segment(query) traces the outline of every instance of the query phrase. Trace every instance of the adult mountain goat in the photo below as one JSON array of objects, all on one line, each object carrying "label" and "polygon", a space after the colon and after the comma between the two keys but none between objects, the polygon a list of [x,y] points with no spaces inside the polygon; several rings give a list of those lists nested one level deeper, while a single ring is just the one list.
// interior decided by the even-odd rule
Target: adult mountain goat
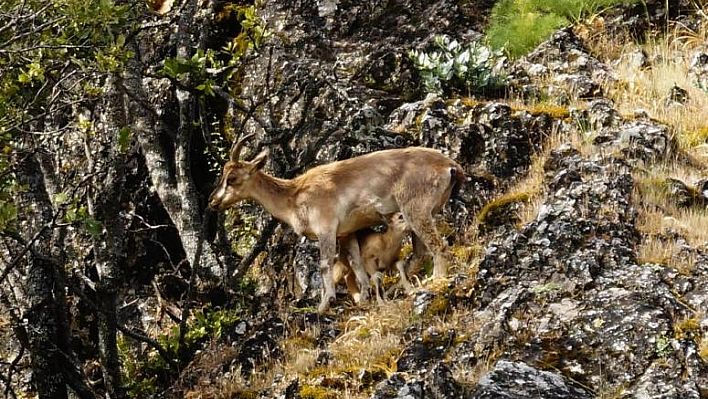
[{"label": "adult mountain goat", "polygon": [[426,248],[434,254],[433,278],[446,276],[450,255],[436,228],[433,216],[441,210],[453,192],[466,179],[462,166],[436,150],[420,147],[384,150],[315,167],[303,174],[292,179],[280,179],[260,171],[267,158],[267,151],[262,152],[250,161],[239,160],[240,150],[250,135],[239,140],[232,148],[229,161],[224,165],[220,180],[210,197],[209,204],[214,209],[225,210],[241,200],[255,200],[276,218],[290,225],[297,234],[319,241],[320,257],[319,263],[323,282],[319,312],[324,312],[335,297],[335,288],[333,280],[333,266],[337,256],[337,245],[351,257],[351,266],[361,290],[361,302],[368,301],[369,278],[362,264],[355,231],[382,223],[380,215],[388,215],[400,211],[412,231],[415,256],[423,256]]}]

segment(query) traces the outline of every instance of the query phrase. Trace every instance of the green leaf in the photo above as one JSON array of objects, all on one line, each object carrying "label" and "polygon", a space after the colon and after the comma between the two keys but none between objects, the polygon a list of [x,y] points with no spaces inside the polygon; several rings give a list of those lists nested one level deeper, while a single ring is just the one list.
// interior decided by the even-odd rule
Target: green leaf
[{"label": "green leaf", "polygon": [[57,206],[60,206],[69,202],[69,197],[66,193],[61,192],[54,195],[54,201]]},{"label": "green leaf", "polygon": [[209,96],[214,96],[215,94],[213,87],[215,83],[212,79],[206,79],[203,83],[197,86],[196,89],[205,92],[203,93]]},{"label": "green leaf", "polygon": [[103,231],[103,225],[98,221],[91,217],[86,217],[84,221],[84,224],[88,233],[93,236],[97,237],[101,235]]},{"label": "green leaf", "polygon": [[118,148],[121,153],[126,153],[129,149],[132,130],[127,126],[123,126],[119,131],[117,140],[118,142]]},{"label": "green leaf", "polygon": [[63,218],[65,222],[70,223],[74,223],[77,219],[77,213],[76,208],[73,207],[69,209],[68,208]]},{"label": "green leaf", "polygon": [[13,202],[8,201],[0,200],[0,230],[4,230],[16,221],[17,217],[17,210]]},{"label": "green leaf", "polygon": [[183,74],[191,72],[193,68],[190,63],[186,60],[178,58],[166,58],[164,62],[163,72],[171,77],[176,78]]}]

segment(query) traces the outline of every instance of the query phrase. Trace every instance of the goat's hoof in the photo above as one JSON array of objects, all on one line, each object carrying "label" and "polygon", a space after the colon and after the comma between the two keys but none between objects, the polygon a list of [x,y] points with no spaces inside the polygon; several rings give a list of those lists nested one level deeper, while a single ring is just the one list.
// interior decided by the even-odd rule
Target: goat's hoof
[{"label": "goat's hoof", "polygon": [[331,306],[335,299],[335,297],[333,296],[328,296],[330,297],[323,298],[319,306],[318,307],[318,314],[324,314]]}]

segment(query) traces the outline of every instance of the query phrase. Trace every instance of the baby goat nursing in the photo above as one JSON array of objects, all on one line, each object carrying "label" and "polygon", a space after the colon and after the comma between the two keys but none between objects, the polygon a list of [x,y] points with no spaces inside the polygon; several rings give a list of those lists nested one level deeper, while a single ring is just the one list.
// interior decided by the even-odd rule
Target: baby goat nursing
[{"label": "baby goat nursing", "polygon": [[282,179],[271,176],[261,171],[268,155],[264,151],[250,161],[239,160],[240,150],[247,136],[237,142],[232,149],[230,159],[224,166],[220,180],[210,197],[210,207],[223,211],[242,200],[255,200],[276,218],[290,225],[296,233],[319,241],[320,259],[323,287],[319,311],[324,312],[335,297],[333,270],[337,255],[337,241],[340,245],[340,256],[350,255],[352,268],[361,292],[361,303],[368,300],[369,278],[361,262],[359,244],[354,232],[379,224],[380,216],[401,212],[412,230],[414,253],[418,257],[427,249],[434,255],[434,277],[446,276],[450,256],[435,226],[433,215],[439,212],[448,200],[453,190],[464,181],[465,175],[461,166],[437,150],[415,147],[379,151],[349,159],[318,166],[293,179]]},{"label": "baby goat nursing", "polygon": [[[407,277],[404,261],[399,259],[399,255],[405,236],[411,231],[402,213],[398,212],[386,218],[387,230],[381,233],[369,228],[360,230],[355,233],[359,246],[363,265],[373,284],[377,299],[380,304],[385,299],[386,294],[381,295],[381,280],[384,272],[391,270],[395,267],[398,271],[400,276],[400,284],[408,294],[412,291],[412,287]],[[355,300],[359,301],[360,291],[348,260],[340,256],[334,266],[334,280],[335,284],[344,277],[349,292]]]}]

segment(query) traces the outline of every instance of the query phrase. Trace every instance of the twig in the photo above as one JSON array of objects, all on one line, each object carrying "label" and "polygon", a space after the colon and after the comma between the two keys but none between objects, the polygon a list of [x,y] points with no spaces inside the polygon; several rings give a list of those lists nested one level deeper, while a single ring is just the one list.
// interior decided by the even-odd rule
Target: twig
[{"label": "twig", "polygon": [[149,224],[145,219],[145,218],[139,215],[134,212],[130,212],[130,216],[137,218],[143,225],[148,227],[143,228],[139,228],[129,231],[133,233],[155,230],[165,228],[175,228],[175,226],[167,224],[153,225]]},{"label": "twig", "polygon": [[[7,276],[17,265],[32,248],[34,244],[49,226],[45,225],[31,238],[29,242],[25,243],[24,246],[20,252],[6,267],[0,275],[0,282],[2,282]],[[14,239],[19,242],[23,241],[22,237],[12,232],[3,232],[3,234],[8,236]]]},{"label": "twig", "polygon": [[5,396],[8,397],[9,392],[12,396],[12,397],[16,398],[16,395],[14,391],[11,386],[12,378],[13,373],[17,365],[23,356],[24,355],[25,347],[21,345],[20,347],[20,351],[13,361],[10,363],[9,367],[8,376],[6,377],[5,384],[6,382]]}]

